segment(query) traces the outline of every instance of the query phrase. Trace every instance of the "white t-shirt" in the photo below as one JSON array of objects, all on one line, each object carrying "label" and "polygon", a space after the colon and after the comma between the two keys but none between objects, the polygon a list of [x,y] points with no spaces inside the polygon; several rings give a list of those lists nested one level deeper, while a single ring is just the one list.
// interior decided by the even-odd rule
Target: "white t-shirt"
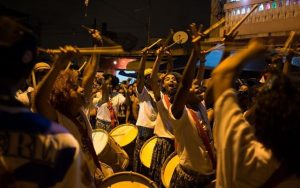
[{"label": "white t-shirt", "polygon": [[163,95],[161,92],[161,100],[157,102],[158,116],[157,114],[156,124],[154,130],[154,134],[158,136],[159,137],[163,137],[167,138],[174,139],[173,130],[173,122],[170,118],[167,105]]},{"label": "white t-shirt", "polygon": [[[108,108],[108,103],[105,103],[100,106],[97,106],[97,114],[96,118],[104,121],[111,122],[110,112]],[[118,93],[118,94],[111,98],[110,100],[112,103],[113,108],[116,116],[117,118],[117,113],[119,109],[120,105],[124,104],[126,99],[122,94]]]},{"label": "white t-shirt", "polygon": [[[176,150],[178,155],[180,159],[180,164],[184,167],[197,172],[204,175],[209,175],[214,173],[213,166],[202,140],[198,133],[197,127],[192,115],[191,114],[189,109],[185,107],[182,115],[180,119],[176,119],[172,114],[170,106],[169,113],[172,119],[173,124],[174,128],[174,133],[177,145],[176,146]],[[199,112],[193,111],[197,116],[199,121],[203,115],[201,116]],[[207,128],[208,132],[211,132],[210,126],[207,124],[206,128]]]},{"label": "white t-shirt", "polygon": [[217,164],[216,187],[221,188],[254,188],[259,187],[268,180],[268,179],[279,166],[278,162],[273,157],[271,151],[266,149],[261,143],[256,140],[253,127],[244,119],[242,112],[237,102],[236,93],[234,89],[228,89],[216,100],[214,113],[215,119],[214,129],[213,131],[217,153]]},{"label": "white t-shirt", "polygon": [[138,91],[136,91],[137,97],[139,101],[139,109],[138,116],[136,124],[138,126],[140,126],[154,129],[156,119],[157,117],[157,113],[153,107],[151,101],[151,100],[155,101],[152,93],[145,88],[147,87],[144,87],[141,93],[138,93]]},{"label": "white t-shirt", "polygon": [[95,107],[99,101],[102,100],[102,92],[98,92],[93,96],[92,103]]}]

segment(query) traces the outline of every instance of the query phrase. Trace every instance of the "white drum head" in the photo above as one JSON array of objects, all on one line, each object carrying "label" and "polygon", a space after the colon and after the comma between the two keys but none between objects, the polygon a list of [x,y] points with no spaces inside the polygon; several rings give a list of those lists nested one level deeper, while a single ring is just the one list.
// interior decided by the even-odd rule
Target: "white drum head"
[{"label": "white drum head", "polygon": [[108,135],[106,131],[101,129],[97,129],[93,131],[92,136],[93,143],[94,147],[95,150],[97,155],[101,153],[107,144],[108,142]]}]

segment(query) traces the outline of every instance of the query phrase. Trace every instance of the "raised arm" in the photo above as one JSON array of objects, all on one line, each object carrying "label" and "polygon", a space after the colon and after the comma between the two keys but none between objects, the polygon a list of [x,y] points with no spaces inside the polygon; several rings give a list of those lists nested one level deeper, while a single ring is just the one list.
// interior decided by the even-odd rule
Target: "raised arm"
[{"label": "raised arm", "polygon": [[159,68],[161,61],[164,52],[162,47],[158,50],[157,51],[157,56],[153,65],[152,72],[150,76],[150,82],[151,88],[154,94],[155,100],[158,101],[159,101],[161,97],[160,96],[160,88],[158,84],[159,83],[158,74]]},{"label": "raised arm", "polygon": [[[88,99],[90,99],[92,94],[93,86],[93,81],[95,77],[97,71],[99,56],[94,53],[89,60],[89,61],[86,66],[83,73],[82,86],[83,90],[84,88],[85,97]],[[102,44],[100,33],[98,30],[93,30],[92,35],[92,37],[94,41],[95,47],[103,45]]]},{"label": "raised arm", "polygon": [[93,54],[90,59],[85,68],[83,74],[82,83],[82,87],[84,90],[85,96],[88,100],[89,99],[92,97],[93,84],[93,80],[94,80],[97,69],[98,63],[98,55],[94,54]]},{"label": "raised arm", "polygon": [[247,49],[242,50],[239,52],[227,58],[223,61],[213,70],[212,75],[212,87],[213,91],[214,101],[216,101],[221,94],[225,91],[230,88],[233,88],[233,80],[236,75],[237,75],[238,69],[242,66],[246,59],[250,58],[257,54],[262,52],[265,51],[265,46],[259,42],[257,41],[251,41],[249,44]]},{"label": "raised arm", "polygon": [[55,109],[50,105],[49,100],[53,85],[55,81],[61,70],[63,70],[71,59],[78,51],[74,48],[71,46],[67,46],[63,48],[60,48],[61,52],[59,56],[55,61],[50,70],[45,76],[35,89],[33,97],[33,110],[41,114],[47,118],[53,121],[57,120]]},{"label": "raised arm", "polygon": [[289,75],[290,71],[291,64],[293,56],[294,55],[293,52],[289,52],[287,56],[286,57],[285,61],[284,62],[283,70],[283,74],[288,75]]},{"label": "raised arm", "polygon": [[109,99],[110,85],[112,80],[109,76],[108,80],[103,80],[102,87],[101,85],[102,95],[102,99],[98,101],[98,106],[100,106],[105,103],[109,101]]},{"label": "raised arm", "polygon": [[[175,118],[179,119],[182,115],[185,106],[187,102],[188,97],[185,97],[189,95],[189,90],[191,87],[193,79],[195,74],[196,66],[196,62],[197,60],[200,56],[200,41],[198,41],[193,43],[194,47],[194,48],[191,53],[190,57],[186,66],[185,67],[182,80],[178,87],[172,107],[172,113]],[[193,39],[197,37],[199,33],[194,23],[193,23],[189,26],[191,27],[192,35],[192,39]]]},{"label": "raised arm", "polygon": [[138,70],[137,79],[137,90],[140,94],[141,93],[144,87],[144,83],[145,79],[144,74],[145,67],[148,51],[144,49],[143,51],[142,49],[142,55],[139,66]]}]

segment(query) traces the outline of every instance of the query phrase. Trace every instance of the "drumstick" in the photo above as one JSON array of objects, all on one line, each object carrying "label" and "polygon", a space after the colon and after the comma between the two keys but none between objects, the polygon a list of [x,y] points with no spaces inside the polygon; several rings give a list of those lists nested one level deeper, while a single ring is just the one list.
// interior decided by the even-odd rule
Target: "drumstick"
[{"label": "drumstick", "polygon": [[117,134],[111,135],[112,137],[117,136],[127,135],[124,133],[119,133],[121,134]]}]

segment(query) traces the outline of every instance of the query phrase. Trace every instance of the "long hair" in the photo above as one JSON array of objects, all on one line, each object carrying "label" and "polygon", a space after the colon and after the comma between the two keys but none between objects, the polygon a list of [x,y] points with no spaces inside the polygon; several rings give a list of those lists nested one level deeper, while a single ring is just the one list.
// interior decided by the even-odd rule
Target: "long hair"
[{"label": "long hair", "polygon": [[274,155],[281,163],[286,165],[290,171],[299,175],[300,175],[300,164],[299,160],[300,156],[300,139],[299,135],[300,131],[300,117],[299,113],[300,101],[299,79],[288,77],[281,74],[274,74],[265,84],[261,89],[257,96],[257,100],[255,104],[254,117],[255,135],[267,148],[271,149]]},{"label": "long hair", "polygon": [[68,70],[64,71],[61,71],[56,80],[53,86],[50,96],[50,102],[54,107],[56,109],[62,113],[65,114],[69,114],[72,105],[71,105],[73,101],[71,97],[71,92],[70,94],[71,89],[76,89],[78,86],[78,74],[73,70]]}]

